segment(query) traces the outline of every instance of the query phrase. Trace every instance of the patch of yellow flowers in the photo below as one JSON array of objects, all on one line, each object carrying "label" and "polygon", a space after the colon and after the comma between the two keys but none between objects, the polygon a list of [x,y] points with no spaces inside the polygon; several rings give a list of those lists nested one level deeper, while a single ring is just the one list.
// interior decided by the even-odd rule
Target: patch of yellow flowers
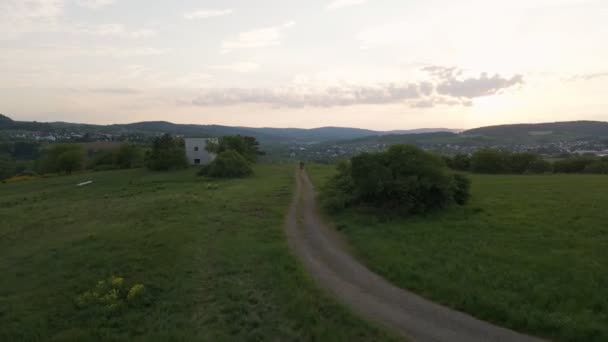
[{"label": "patch of yellow flowers", "polygon": [[128,304],[136,304],[143,296],[145,292],[145,286],[139,283],[135,284],[130,287],[126,286],[124,278],[115,276],[112,276],[107,279],[98,281],[95,287],[91,290],[87,291],[76,297],[76,303],[78,307],[83,308],[97,307],[109,312],[114,312],[124,308]]}]

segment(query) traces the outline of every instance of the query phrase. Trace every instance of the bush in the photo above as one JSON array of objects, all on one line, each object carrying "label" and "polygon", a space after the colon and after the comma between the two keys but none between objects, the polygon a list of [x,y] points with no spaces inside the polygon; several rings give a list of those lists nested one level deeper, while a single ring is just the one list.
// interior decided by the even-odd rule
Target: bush
[{"label": "bush", "polygon": [[184,143],[183,139],[175,138],[168,134],[162,136],[154,139],[152,149],[146,153],[145,164],[149,169],[159,171],[166,171],[176,169],[186,168],[188,164],[186,156]]},{"label": "bush", "polygon": [[608,174],[608,160],[597,160],[587,165],[584,170],[585,173],[596,174]]},{"label": "bush", "polygon": [[200,169],[199,175],[221,178],[237,178],[249,176],[253,173],[250,163],[239,153],[233,150],[229,150],[222,152],[209,164]]},{"label": "bush", "polygon": [[471,180],[463,175],[459,174],[454,174],[454,199],[457,204],[462,205],[467,203],[471,196],[470,194]]},{"label": "bush", "polygon": [[553,166],[555,173],[581,173],[585,171],[587,167],[597,161],[598,159],[593,157],[587,156],[578,156],[556,161]]},{"label": "bush", "polygon": [[265,153],[259,150],[259,143],[254,137],[250,137],[237,135],[238,136],[223,136],[218,139],[217,143],[209,142],[207,145],[206,150],[217,155],[230,150],[235,151],[245,158],[249,163],[256,163],[258,156],[263,155]]},{"label": "bush", "polygon": [[351,163],[346,161],[341,161],[337,166],[337,175],[331,178],[322,188],[320,196],[321,204],[328,210],[332,212],[338,211],[344,209],[354,202],[354,186],[351,174]]},{"label": "bush", "polygon": [[0,155],[0,180],[3,180],[9,178],[13,176],[17,173],[17,166],[14,160],[8,155]]},{"label": "bush", "polygon": [[498,150],[490,149],[482,149],[474,153],[471,158],[471,171],[478,173],[485,173],[492,174],[509,173],[510,171],[508,165],[508,154],[504,152]]},{"label": "bush", "polygon": [[471,159],[468,155],[464,154],[457,154],[453,157],[447,157],[445,158],[447,166],[454,170],[463,171],[469,171],[471,168]]},{"label": "bush", "polygon": [[514,153],[501,151],[493,149],[483,149],[474,153],[471,159],[471,171],[476,173],[499,174],[533,174],[551,172],[552,168],[551,163],[545,160],[539,155],[532,153]]},{"label": "bush", "polygon": [[46,151],[41,164],[42,171],[47,173],[62,172],[68,174],[83,169],[85,158],[85,150],[81,145],[75,144],[56,144],[58,145],[53,145]]},{"label": "bush", "polygon": [[456,176],[450,173],[441,158],[432,155],[412,146],[394,145],[387,152],[371,153],[364,153],[352,158],[350,164],[339,164],[338,169],[338,174],[331,179],[323,189],[322,200],[325,206],[331,210],[338,210],[353,204],[363,204],[390,209],[405,214],[416,214],[444,208],[454,203],[463,204],[468,201],[470,183],[468,179],[462,175]]},{"label": "bush", "polygon": [[113,154],[113,164],[122,169],[126,169],[140,167],[142,166],[143,157],[141,149],[135,145],[127,143],[123,143]]}]

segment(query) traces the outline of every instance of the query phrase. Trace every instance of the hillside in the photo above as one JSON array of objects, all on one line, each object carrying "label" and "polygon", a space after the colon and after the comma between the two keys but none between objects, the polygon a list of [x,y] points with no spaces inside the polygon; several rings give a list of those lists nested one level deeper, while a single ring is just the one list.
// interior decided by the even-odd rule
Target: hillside
[{"label": "hillside", "polygon": [[59,122],[43,123],[36,122],[14,121],[3,114],[0,118],[0,130],[38,132],[46,134],[53,133],[64,133],[69,132],[81,134],[104,134],[117,135],[132,134],[155,135],[165,133],[195,137],[212,137],[228,135],[241,135],[254,136],[261,142],[265,144],[290,143],[317,143],[321,142],[356,139],[368,136],[384,135],[398,133],[402,134],[443,131],[448,129],[420,129],[408,131],[376,131],[364,129],[343,127],[323,127],[310,129],[290,128],[268,128],[236,127],[217,125],[177,124],[164,121],[154,121],[125,124],[101,125],[83,124]]},{"label": "hillside", "polygon": [[531,124],[525,124],[503,125],[483,127],[465,131],[461,134],[469,136],[481,136],[512,141],[547,141],[586,139],[603,139],[608,138],[608,122],[592,121],[574,121],[572,122],[562,122]]}]

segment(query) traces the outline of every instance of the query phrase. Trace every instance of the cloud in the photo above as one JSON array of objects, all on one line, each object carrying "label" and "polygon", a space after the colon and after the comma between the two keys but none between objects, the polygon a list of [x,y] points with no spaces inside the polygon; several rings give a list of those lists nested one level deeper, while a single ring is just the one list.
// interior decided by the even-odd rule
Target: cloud
[{"label": "cloud", "polygon": [[0,0],[0,39],[6,38],[10,39],[15,38],[24,33],[40,31],[51,32],[58,30],[58,25],[57,18],[63,15],[65,4],[63,0]]},{"label": "cloud", "polygon": [[490,77],[486,72],[477,77],[461,78],[462,69],[433,66],[422,69],[431,76],[431,80],[414,82],[387,83],[370,86],[348,85],[337,85],[321,87],[298,83],[276,88],[241,88],[207,89],[191,102],[195,106],[226,106],[242,104],[265,104],[278,107],[324,107],[324,108],[341,106],[403,103],[415,108],[428,108],[438,106],[472,106],[474,98],[497,94],[510,87],[523,83],[523,78],[520,74],[509,78],[496,75]]},{"label": "cloud", "polygon": [[566,79],[566,81],[578,81],[580,80],[587,81],[595,79],[600,78],[608,77],[608,72],[598,72],[596,73],[580,74],[572,76]]},{"label": "cloud", "polygon": [[115,0],[78,0],[76,3],[81,6],[84,7],[91,9],[99,9],[113,4],[117,1]]},{"label": "cloud", "polygon": [[257,63],[240,62],[242,63],[237,63],[222,65],[214,65],[209,67],[209,69],[216,70],[225,71],[229,71],[239,73],[248,73],[257,71],[261,68]]},{"label": "cloud", "polygon": [[513,86],[523,84],[523,75],[515,75],[509,78],[504,77],[497,74],[490,76],[486,73],[481,73],[479,77],[472,77],[461,79],[457,78],[462,74],[462,70],[455,68],[451,68],[436,66],[431,66],[423,69],[431,74],[439,81],[436,87],[437,94],[458,98],[466,98],[470,99],[480,97],[493,95],[499,93],[503,90]]},{"label": "cloud", "polygon": [[183,15],[185,19],[191,20],[202,19],[206,19],[215,17],[219,17],[231,14],[233,13],[233,9],[221,9],[217,10],[199,10],[191,12],[185,13]]},{"label": "cloud", "polygon": [[88,92],[112,95],[128,95],[139,94],[140,92],[139,90],[131,88],[109,87],[107,88],[92,88],[87,90]]},{"label": "cloud", "polygon": [[230,40],[222,42],[222,53],[227,53],[234,50],[267,47],[280,45],[285,30],[289,29],[295,25],[295,21],[291,21],[279,26],[269,27],[243,32],[238,35],[236,40]]},{"label": "cloud", "polygon": [[366,3],[369,0],[335,0],[328,4],[327,9],[328,10],[335,10],[362,4]]},{"label": "cloud", "polygon": [[344,106],[360,104],[378,104],[399,102],[409,99],[415,99],[421,96],[420,86],[413,84],[397,85],[391,84],[383,86],[372,87],[350,86],[336,86],[319,89],[293,85],[292,86],[269,89],[261,88],[249,88],[211,89],[207,90],[200,96],[192,101],[192,105],[205,106],[226,106],[246,103],[259,104],[268,104],[281,107],[327,107]]},{"label": "cloud", "polygon": [[78,30],[78,32],[83,33],[87,33],[94,34],[102,36],[114,36],[122,38],[136,39],[149,37],[157,33],[153,30],[149,29],[129,30],[122,24],[104,24],[93,27],[85,28]]}]

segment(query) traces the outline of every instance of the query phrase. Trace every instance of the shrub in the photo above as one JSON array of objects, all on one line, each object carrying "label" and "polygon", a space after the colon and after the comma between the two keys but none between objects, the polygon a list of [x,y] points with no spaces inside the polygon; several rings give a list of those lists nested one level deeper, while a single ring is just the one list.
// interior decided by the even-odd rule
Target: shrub
[{"label": "shrub", "polygon": [[253,173],[250,163],[241,155],[237,152],[233,150],[228,150],[223,152],[222,152],[209,164],[200,169],[199,175],[220,178],[237,178],[249,176]]},{"label": "shrub", "polygon": [[587,165],[584,170],[585,173],[596,174],[608,174],[608,161],[604,160],[597,160]]},{"label": "shrub", "polygon": [[539,155],[532,153],[514,153],[490,149],[483,149],[474,153],[471,159],[471,170],[476,173],[501,174],[530,174],[552,172],[552,164],[545,160]]},{"label": "shrub", "polygon": [[17,166],[14,160],[8,155],[0,155],[0,180],[3,180],[9,178],[13,176],[17,173]]},{"label": "shrub", "polygon": [[123,143],[113,154],[113,164],[122,169],[126,169],[138,167],[142,166],[143,155],[141,149],[135,145],[127,143]]},{"label": "shrub", "polygon": [[249,163],[256,163],[258,156],[262,155],[265,153],[259,150],[259,143],[254,137],[250,137],[237,135],[238,136],[223,136],[218,139],[217,143],[209,142],[206,148],[208,151],[217,155],[230,150],[235,151],[245,158]]},{"label": "shrub", "polygon": [[154,139],[152,149],[146,153],[145,164],[149,169],[159,171],[166,171],[174,169],[186,168],[188,166],[183,139],[175,138],[168,134],[162,136]]},{"label": "shrub", "polygon": [[85,151],[81,145],[75,144],[56,144],[58,145],[53,145],[46,151],[42,161],[42,172],[63,172],[70,175],[72,172],[80,170],[84,167]]},{"label": "shrub", "polygon": [[142,284],[136,284],[132,286],[128,292],[127,297],[127,301],[132,302],[133,302],[141,298],[145,291],[145,286]]},{"label": "shrub", "polygon": [[490,149],[482,149],[474,153],[471,158],[471,171],[478,173],[487,173],[491,174],[508,173],[510,172],[508,165],[508,154],[504,152],[498,150]]},{"label": "shrub", "polygon": [[124,278],[113,276],[110,278],[98,281],[95,287],[77,296],[75,300],[77,306],[81,309],[92,310],[104,313],[112,313],[126,307],[126,302],[133,303],[142,299],[146,287],[142,284],[136,284],[131,287],[126,286]]},{"label": "shrub", "polygon": [[470,194],[471,180],[463,175],[459,174],[454,174],[454,199],[457,204],[462,205],[466,204],[470,198]]},{"label": "shrub", "polygon": [[465,154],[457,154],[453,157],[446,157],[446,162],[448,166],[449,167],[454,170],[463,171],[469,171],[471,167],[471,157]]},{"label": "shrub", "polygon": [[331,179],[323,189],[322,200],[325,206],[331,210],[338,210],[353,204],[358,203],[391,209],[404,214],[416,214],[446,207],[453,203],[464,204],[468,200],[470,183],[466,177],[452,175],[440,158],[425,152],[413,146],[395,145],[385,152],[373,153],[364,153],[352,158],[350,164],[339,164],[338,169],[338,174]]},{"label": "shrub", "polygon": [[580,173],[584,172],[587,167],[591,164],[597,161],[598,159],[593,157],[587,156],[578,156],[556,161],[553,166],[555,173]]},{"label": "shrub", "polygon": [[354,186],[351,174],[351,164],[347,161],[341,161],[337,166],[337,175],[333,177],[325,184],[321,190],[320,199],[323,206],[327,209],[332,212],[338,211],[344,209],[354,201]]}]

